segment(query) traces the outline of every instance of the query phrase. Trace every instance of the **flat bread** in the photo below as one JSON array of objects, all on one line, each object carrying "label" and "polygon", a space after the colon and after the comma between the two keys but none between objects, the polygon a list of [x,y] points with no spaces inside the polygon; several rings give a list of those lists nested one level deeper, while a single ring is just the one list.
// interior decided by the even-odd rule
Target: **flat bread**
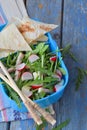
[{"label": "flat bread", "polygon": [[15,22],[17,27],[18,27],[19,30],[22,34],[27,42],[30,43],[33,41],[37,41],[35,40],[37,39],[45,34],[50,31],[56,28],[57,26],[58,28],[58,25],[50,24],[48,24],[36,21],[31,19],[27,17],[28,18],[25,18],[21,20],[17,19],[19,22]]},{"label": "flat bread", "polygon": [[0,50],[0,59],[6,57],[10,54],[14,53],[14,51],[8,50]]},{"label": "flat bread", "polygon": [[7,50],[6,49],[8,50],[21,51],[28,51],[32,49],[30,47],[23,37],[17,28],[15,24],[11,24],[9,25],[1,32],[0,33],[0,49],[5,50],[3,49]]},{"label": "flat bread", "polygon": [[44,35],[40,37],[35,41],[40,41],[44,42],[48,41],[48,37]]}]

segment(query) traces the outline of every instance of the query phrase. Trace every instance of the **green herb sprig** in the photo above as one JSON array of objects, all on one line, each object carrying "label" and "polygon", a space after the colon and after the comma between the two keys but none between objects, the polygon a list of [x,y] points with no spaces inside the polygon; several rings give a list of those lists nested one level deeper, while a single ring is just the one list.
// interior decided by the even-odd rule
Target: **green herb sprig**
[{"label": "green herb sprig", "polygon": [[77,74],[76,84],[75,82],[76,86],[75,90],[77,91],[82,83],[85,77],[86,75],[87,77],[87,70],[85,70],[79,67],[77,67],[78,75]]}]

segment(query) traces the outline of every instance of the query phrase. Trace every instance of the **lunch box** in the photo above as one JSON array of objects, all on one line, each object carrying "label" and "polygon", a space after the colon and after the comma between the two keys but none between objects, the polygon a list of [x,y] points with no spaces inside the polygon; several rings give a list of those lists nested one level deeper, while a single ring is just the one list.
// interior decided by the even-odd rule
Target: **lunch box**
[{"label": "lunch box", "polygon": [[0,31],[6,26],[8,22],[6,17],[2,9],[1,4],[0,7]]},{"label": "lunch box", "polygon": [[[35,100],[35,102],[41,106],[43,108],[45,108],[54,103],[58,101],[62,96],[65,88],[68,82],[68,76],[69,78],[68,73],[68,72],[66,67],[62,59],[61,58],[61,54],[58,50],[58,52],[56,52],[59,59],[61,63],[61,67],[66,71],[66,73],[63,77],[64,81],[64,83],[57,92],[52,93],[54,94],[48,95],[48,96],[41,99]],[[15,101],[10,98],[6,93],[3,85],[0,85],[1,92],[3,93],[4,99],[6,99],[6,103],[10,105],[8,106],[12,108],[15,110],[22,112],[28,112],[24,104],[23,103],[22,101],[21,104],[21,108],[19,108]],[[52,38],[50,34],[50,33],[45,34],[48,36],[48,40],[47,44],[49,44],[51,52],[52,51],[54,51],[58,49],[58,47],[56,43]]]}]

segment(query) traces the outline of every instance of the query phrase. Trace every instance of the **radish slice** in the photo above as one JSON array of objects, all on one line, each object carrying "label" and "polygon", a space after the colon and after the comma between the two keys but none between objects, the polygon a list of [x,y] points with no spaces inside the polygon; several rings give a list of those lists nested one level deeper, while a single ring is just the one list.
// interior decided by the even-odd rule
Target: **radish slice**
[{"label": "radish slice", "polygon": [[33,77],[31,73],[29,72],[24,72],[21,77],[22,81],[26,80],[30,80],[34,78]]},{"label": "radish slice", "polygon": [[59,81],[61,81],[61,77],[59,75],[55,74],[53,75],[52,76],[52,77],[57,78],[58,78]]},{"label": "radish slice", "polygon": [[32,85],[32,89],[38,89],[42,87],[42,84],[37,84],[39,85],[34,84],[36,85]]},{"label": "radish slice", "polygon": [[36,78],[40,79],[40,72],[39,71],[37,72],[33,72],[34,81]]},{"label": "radish slice", "polygon": [[16,70],[21,71],[26,67],[26,64],[24,63],[22,63],[16,66]]},{"label": "radish slice", "polygon": [[37,72],[33,72],[34,81],[38,76],[38,73]]},{"label": "radish slice", "polygon": [[55,61],[57,60],[57,56],[52,56],[51,58],[50,56],[50,61],[56,62]]},{"label": "radish slice", "polygon": [[25,94],[28,98],[32,96],[33,92],[32,94],[32,91],[30,91],[30,88],[26,86],[22,87],[22,89],[23,94]]},{"label": "radish slice", "polygon": [[55,92],[59,91],[63,84],[64,84],[64,80],[62,79],[60,83],[56,84],[54,87],[54,92]]},{"label": "radish slice", "polygon": [[60,78],[62,78],[62,74],[60,70],[59,71],[57,68],[56,73]]},{"label": "radish slice", "polygon": [[39,58],[37,55],[33,54],[29,56],[29,62],[33,63],[34,62],[38,60]]},{"label": "radish slice", "polygon": [[38,93],[44,92],[46,93],[50,93],[52,92],[48,89],[42,88],[42,87],[38,89]]}]

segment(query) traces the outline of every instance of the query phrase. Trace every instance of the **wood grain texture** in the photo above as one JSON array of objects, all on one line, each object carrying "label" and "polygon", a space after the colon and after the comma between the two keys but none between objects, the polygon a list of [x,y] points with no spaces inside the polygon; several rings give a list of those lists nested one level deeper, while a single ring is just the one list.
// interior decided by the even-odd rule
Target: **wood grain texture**
[{"label": "wood grain texture", "polygon": [[48,0],[27,0],[26,2],[26,6],[28,14],[31,18],[38,19],[40,21],[48,23],[53,23],[59,25],[59,26],[56,30],[52,31],[52,35],[54,39],[55,38],[58,44],[60,42],[59,37],[60,39],[60,33],[61,19],[61,4],[62,0],[50,0],[52,1]]},{"label": "wood grain texture", "polygon": [[9,130],[9,123],[8,123],[2,122],[4,123],[0,123],[0,130]]},{"label": "wood grain texture", "polygon": [[71,120],[69,125],[65,128],[62,130],[87,130],[87,79],[85,79],[79,90],[76,93],[75,88],[75,82],[77,74],[77,72],[75,68],[77,66],[79,66],[85,69],[87,69],[87,59],[86,61],[87,53],[87,1],[85,0],[65,0],[64,3],[64,13],[63,30],[63,46],[67,45],[67,43],[70,43],[72,46],[72,51],[76,56],[78,58],[79,64],[75,62],[68,58],[67,57],[66,64],[68,68],[70,77],[69,79],[69,83],[66,89],[63,97],[60,102],[60,104],[61,122],[69,118]]},{"label": "wood grain texture", "polygon": [[19,10],[20,10],[22,17],[27,17],[28,16],[25,6],[24,2],[26,1],[22,0],[21,1],[19,0],[15,0]]},{"label": "wood grain texture", "polygon": [[[13,0],[0,0],[0,3],[2,7],[4,10],[6,16],[9,21],[10,21],[13,16],[21,18],[22,16],[22,15],[19,9],[15,0],[11,1]],[[16,10],[16,11],[15,12],[15,10]]]},{"label": "wood grain texture", "polygon": [[[36,126],[34,121],[31,119],[30,120],[26,120],[22,121],[24,120],[20,121],[16,121],[11,123],[10,127],[11,128],[7,130],[36,130]],[[51,130],[51,126],[47,126],[44,130]]]}]

